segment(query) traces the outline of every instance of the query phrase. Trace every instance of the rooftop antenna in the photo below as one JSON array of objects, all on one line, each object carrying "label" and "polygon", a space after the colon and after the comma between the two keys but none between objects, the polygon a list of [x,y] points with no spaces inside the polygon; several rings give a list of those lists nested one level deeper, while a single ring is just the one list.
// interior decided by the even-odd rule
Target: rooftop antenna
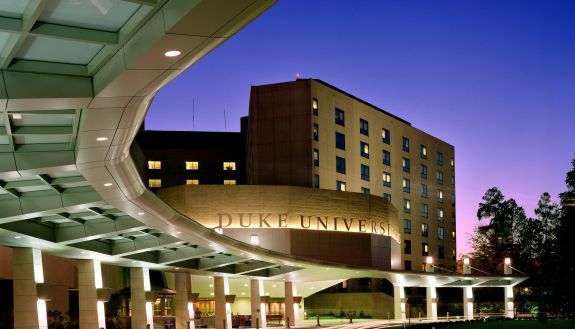
[{"label": "rooftop antenna", "polygon": [[300,73],[296,73],[296,80],[299,80],[300,78]]},{"label": "rooftop antenna", "polygon": [[224,131],[227,132],[227,125],[226,116],[226,112],[225,107],[223,112],[224,116]]}]

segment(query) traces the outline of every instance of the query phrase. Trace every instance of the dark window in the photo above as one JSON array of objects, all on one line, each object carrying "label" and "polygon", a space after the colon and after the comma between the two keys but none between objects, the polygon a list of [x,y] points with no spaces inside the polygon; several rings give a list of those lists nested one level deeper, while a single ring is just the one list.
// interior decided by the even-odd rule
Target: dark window
[{"label": "dark window", "polygon": [[314,167],[315,166],[319,166],[319,151],[318,149],[314,149],[313,154]]},{"label": "dark window", "polygon": [[314,115],[318,117],[319,105],[318,99],[314,98],[313,97],[312,104],[312,110]]},{"label": "dark window", "polygon": [[422,256],[428,256],[429,254],[429,245],[426,243],[422,243]]},{"label": "dark window", "polygon": [[370,194],[370,189],[365,187],[361,187],[361,193],[366,194]]},{"label": "dark window", "polygon": [[364,180],[369,181],[370,177],[369,170],[369,166],[362,164],[361,165],[361,179]]},{"label": "dark window", "polygon": [[422,203],[420,209],[420,215],[426,218],[428,217],[428,205],[424,203]]},{"label": "dark window", "polygon": [[383,199],[391,202],[391,194],[387,193],[384,193],[383,195]]},{"label": "dark window", "polygon": [[437,171],[437,184],[443,185],[443,175],[442,171]]},{"label": "dark window", "polygon": [[344,126],[345,124],[344,111],[338,108],[335,108],[335,123],[339,125]]},{"label": "dark window", "polygon": [[362,157],[369,158],[369,144],[364,142],[360,142],[360,154]]},{"label": "dark window", "polygon": [[382,140],[384,143],[389,145],[390,143],[390,131],[387,129],[383,128],[382,131]]},{"label": "dark window", "polygon": [[391,162],[391,155],[389,151],[383,150],[383,164],[386,165],[390,166]]},{"label": "dark window", "polygon": [[402,137],[402,147],[403,151],[408,152],[409,152],[409,139],[405,137]]},{"label": "dark window", "polygon": [[411,261],[407,260],[405,260],[404,263],[404,270],[407,271],[411,271],[412,269],[412,265]]},{"label": "dark window", "polygon": [[336,170],[337,172],[342,174],[346,174],[346,162],[345,158],[340,157],[336,156]]},{"label": "dark window", "polygon": [[428,196],[428,191],[427,184],[423,184],[422,182],[421,187],[421,197],[423,198],[427,198]]},{"label": "dark window", "polygon": [[318,124],[314,123],[313,126],[313,137],[314,141],[318,141],[319,139],[319,129]]},{"label": "dark window", "polygon": [[345,150],[345,135],[341,133],[336,132],[336,148],[343,150]]},{"label": "dark window", "polygon": [[444,227],[438,227],[438,240],[444,240]]},{"label": "dark window", "polygon": [[319,188],[319,176],[318,174],[314,174],[314,188]]},{"label": "dark window", "polygon": [[368,127],[368,121],[364,120],[365,119],[360,119],[360,133],[364,135],[368,136],[369,132]]},{"label": "dark window", "polygon": [[339,191],[346,191],[346,183],[342,181],[338,181],[340,180],[336,181],[336,189]]},{"label": "dark window", "polygon": [[445,258],[445,247],[443,246],[439,246],[438,251],[438,258],[443,259]]},{"label": "dark window", "polygon": [[409,219],[405,219],[403,220],[404,226],[404,233],[409,234],[411,233],[411,220]]},{"label": "dark window", "polygon": [[402,164],[403,168],[403,171],[407,173],[410,173],[410,159],[406,158],[403,158]]},{"label": "dark window", "polygon": [[437,164],[437,165],[442,166],[443,162],[443,153],[438,151],[436,154]]},{"label": "dark window", "polygon": [[404,240],[404,253],[407,254],[411,254],[411,241],[409,240]]},{"label": "dark window", "polygon": [[421,178],[426,179],[427,179],[427,166],[422,164],[420,168],[420,170]]}]

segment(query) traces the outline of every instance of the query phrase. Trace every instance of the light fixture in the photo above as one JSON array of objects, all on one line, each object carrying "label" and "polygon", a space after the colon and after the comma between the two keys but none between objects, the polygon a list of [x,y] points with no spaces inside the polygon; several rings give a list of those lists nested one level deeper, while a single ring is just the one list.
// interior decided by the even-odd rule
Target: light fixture
[{"label": "light fixture", "polygon": [[259,235],[255,234],[252,234],[250,237],[250,243],[254,245],[259,245]]},{"label": "light fixture", "polygon": [[433,262],[433,257],[429,256],[426,258],[426,263],[428,264],[432,264]]},{"label": "light fixture", "polygon": [[83,254],[86,254],[86,251],[82,251],[79,253]]},{"label": "light fixture", "polygon": [[181,53],[181,51],[177,50],[169,50],[171,51],[167,51],[163,54],[167,57],[176,57],[180,55]]},{"label": "light fixture", "polygon": [[214,231],[220,234],[223,234],[223,228],[219,227],[215,227],[217,228],[214,228]]},{"label": "light fixture", "polygon": [[213,287],[213,284],[210,284],[209,287]]},{"label": "light fixture", "polygon": [[177,231],[176,234],[181,234],[182,232],[181,231]]},{"label": "light fixture", "polygon": [[247,287],[248,285],[249,284],[244,284],[244,287]]},{"label": "light fixture", "polygon": [[142,212],[139,212],[138,215],[143,215],[146,213]]},{"label": "light fixture", "polygon": [[20,120],[22,117],[23,116],[19,113],[13,113],[12,115],[12,119],[16,120]]},{"label": "light fixture", "polygon": [[508,256],[504,261],[505,265],[509,265],[511,264],[511,260]]},{"label": "light fixture", "polygon": [[271,286],[274,288],[277,286],[275,284]]},{"label": "light fixture", "polygon": [[108,137],[99,137],[95,139],[98,141],[104,141],[108,140]]},{"label": "light fixture", "polygon": [[470,263],[470,259],[469,258],[465,258],[464,257],[463,262],[465,265],[469,265]]},{"label": "light fixture", "polygon": [[211,293],[209,294],[213,296],[214,294],[215,293]]},{"label": "light fixture", "polygon": [[15,239],[21,239],[22,236],[14,236]]},{"label": "light fixture", "polygon": [[105,187],[109,187],[113,185],[112,183],[107,183],[103,184]]}]

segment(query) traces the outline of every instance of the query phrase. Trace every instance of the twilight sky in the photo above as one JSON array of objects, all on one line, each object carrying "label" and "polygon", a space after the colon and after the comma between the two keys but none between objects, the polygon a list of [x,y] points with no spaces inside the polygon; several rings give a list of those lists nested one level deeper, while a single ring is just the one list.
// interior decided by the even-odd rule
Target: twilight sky
[{"label": "twilight sky", "polygon": [[[534,0],[384,0],[283,0],[160,91],[149,110],[146,120],[146,129],[160,130],[239,131],[239,117],[247,115],[250,86],[294,80],[297,72],[304,78],[321,79],[411,122],[414,126],[455,146],[458,239],[458,254],[468,251],[467,236],[478,222],[476,218],[477,206],[487,188],[498,186],[506,197],[512,197],[532,215],[540,194],[546,190],[555,197],[565,189],[564,179],[575,153],[575,1]],[[192,99],[195,103],[195,114],[192,119]],[[227,120],[224,125],[224,108]]]}]

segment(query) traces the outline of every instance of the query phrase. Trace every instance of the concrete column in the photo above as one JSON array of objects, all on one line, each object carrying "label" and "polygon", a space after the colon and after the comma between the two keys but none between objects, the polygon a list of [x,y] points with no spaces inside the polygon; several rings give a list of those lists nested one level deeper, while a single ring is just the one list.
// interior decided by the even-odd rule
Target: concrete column
[{"label": "concrete column", "polygon": [[[294,302],[294,297],[297,293],[295,284],[292,282],[286,281],[284,285],[285,287],[285,315],[286,319],[289,318],[289,326],[295,326],[296,322],[296,315],[297,313],[294,308],[298,306]],[[288,324],[286,320],[286,326]]]},{"label": "concrete column", "polygon": [[435,321],[437,321],[437,302],[436,287],[426,287],[426,296],[427,314],[426,316],[428,320]]},{"label": "concrete column", "polygon": [[474,316],[473,309],[474,308],[473,303],[473,291],[471,286],[467,286],[469,287],[463,287],[463,303],[464,319],[472,320]]},{"label": "concrete column", "polygon": [[130,302],[131,304],[131,328],[145,328],[148,323],[152,329],[153,327],[153,323],[152,304],[146,302],[146,291],[150,291],[151,289],[149,277],[149,268],[131,268],[131,282],[130,286],[131,298]]},{"label": "concrete column", "polygon": [[508,318],[514,318],[514,303],[513,286],[506,286],[504,287],[505,291],[505,316]]},{"label": "concrete column", "polygon": [[402,286],[394,286],[394,319],[397,320],[406,321],[406,303],[404,287]]},{"label": "concrete column", "polygon": [[[188,295],[191,291],[191,281],[190,274],[186,272],[175,272],[175,287],[176,293],[175,300],[176,328],[182,328],[191,329],[194,324],[193,320],[194,316],[193,307],[193,303],[190,308],[188,300]],[[188,323],[191,325],[188,328]]]},{"label": "concrete column", "polygon": [[266,328],[267,325],[266,320],[266,311],[265,304],[261,304],[261,297],[265,295],[263,281],[259,279],[253,279],[250,281],[251,289],[251,327],[256,328],[256,318],[259,322],[259,328]]},{"label": "concrete column", "polygon": [[41,250],[29,248],[13,248],[13,286],[14,308],[14,327],[20,329],[48,329],[46,302],[38,298],[37,289],[37,283],[44,283],[42,260]]},{"label": "concrete column", "polygon": [[[231,310],[231,306],[228,302],[227,304],[226,301],[225,295],[229,294],[228,277],[215,276],[214,279],[215,310],[215,329],[232,329]],[[225,321],[225,328],[224,325],[224,319]]]},{"label": "concrete column", "polygon": [[97,329],[106,327],[105,320],[104,302],[98,301],[97,290],[99,288],[103,288],[103,285],[101,273],[101,266],[100,261],[92,260],[78,260],[78,277],[79,299],[79,323],[81,328],[92,328]]}]

